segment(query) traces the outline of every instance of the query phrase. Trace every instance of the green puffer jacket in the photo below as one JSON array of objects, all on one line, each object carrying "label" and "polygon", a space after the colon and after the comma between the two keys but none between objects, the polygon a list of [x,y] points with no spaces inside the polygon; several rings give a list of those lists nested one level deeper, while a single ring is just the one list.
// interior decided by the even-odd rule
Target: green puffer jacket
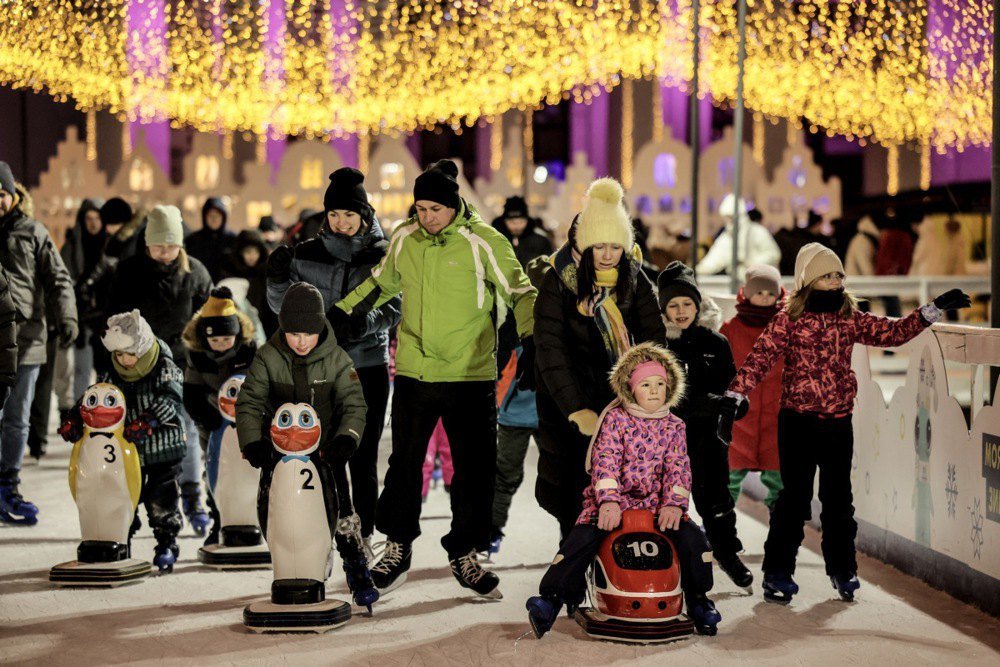
[{"label": "green puffer jacket", "polygon": [[366,312],[383,304],[402,292],[402,318],[399,326],[396,370],[398,374],[427,382],[479,381],[496,379],[496,311],[498,298],[513,308],[520,339],[532,335],[534,302],[536,294],[516,257],[510,242],[492,227],[484,222],[476,211],[463,200],[454,221],[437,235],[427,234],[415,216],[396,228],[385,257],[369,278],[336,305],[347,313]]},{"label": "green puffer jacket", "polygon": [[325,451],[336,435],[348,435],[355,440],[350,451],[329,452],[338,458],[347,460],[354,453],[364,430],[367,408],[358,376],[348,355],[338,344],[331,327],[328,323],[319,343],[306,357],[300,357],[288,347],[280,330],[256,353],[238,397],[236,407],[236,427],[241,448],[245,448],[249,443],[269,438],[270,425],[276,411],[283,403],[309,403],[316,412],[322,431],[320,446]]}]

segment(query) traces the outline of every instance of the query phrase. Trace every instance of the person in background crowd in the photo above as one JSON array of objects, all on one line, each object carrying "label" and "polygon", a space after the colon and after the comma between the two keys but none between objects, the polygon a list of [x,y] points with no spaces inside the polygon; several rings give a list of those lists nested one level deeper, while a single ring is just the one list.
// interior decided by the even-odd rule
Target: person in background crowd
[{"label": "person in background crowd", "polygon": [[248,280],[247,300],[256,310],[264,330],[265,338],[269,338],[278,328],[277,317],[267,303],[267,287],[266,268],[268,256],[270,251],[259,231],[250,229],[239,232],[232,252],[223,258],[218,281],[227,278],[242,278]]},{"label": "person in background crowd", "polygon": [[188,235],[183,242],[188,255],[202,262],[214,282],[220,280],[223,262],[227,255],[233,251],[236,241],[236,234],[226,229],[229,213],[227,206],[221,198],[213,197],[207,199],[202,209],[202,228]]},{"label": "person in background crowd", "polygon": [[[781,258],[781,250],[770,233],[763,225],[753,222],[747,213],[745,202],[740,198],[738,205],[739,211],[738,274],[742,275],[748,266],[758,264],[777,266]],[[718,213],[725,221],[724,229],[714,242],[708,252],[697,265],[696,270],[700,275],[728,274],[732,268],[733,248],[733,218],[735,206],[733,195],[727,195],[720,203]]]},{"label": "person in background crowd", "polygon": [[17,344],[17,311],[14,305],[9,282],[6,272],[0,264],[0,415],[6,402],[9,397],[16,379],[18,351]]},{"label": "person in background crowd", "polygon": [[276,222],[272,216],[266,215],[261,218],[257,229],[266,245],[269,253],[283,243],[286,231]]},{"label": "person in background crowd", "polygon": [[[182,372],[186,371],[185,352],[182,336],[184,329],[195,313],[207,301],[212,284],[208,271],[199,260],[188,256],[184,248],[183,228],[180,211],[175,206],[155,206],[147,217],[144,252],[122,260],[116,267],[107,306],[113,314],[138,309],[157,337],[170,347],[172,356]],[[202,463],[196,425],[187,413],[183,413],[187,447],[179,479],[185,513],[197,534],[205,535],[210,520],[201,503]]]},{"label": "person in background crowd", "polygon": [[[913,232],[908,221],[909,216],[902,213],[898,215],[894,209],[890,209],[886,212],[884,224],[879,225],[883,229],[879,237],[878,250],[876,254],[875,275],[882,276],[903,276],[908,274],[912,265],[914,250],[914,243]],[[886,314],[891,317],[899,317],[902,312],[899,297],[894,295],[884,297]]]},{"label": "person in background crowd", "polygon": [[9,166],[0,161],[0,249],[0,265],[6,271],[13,304],[16,308],[18,363],[13,385],[0,417],[0,521],[32,525],[37,522],[38,507],[21,497],[19,489],[19,473],[27,440],[30,409],[41,364],[45,363],[48,328],[46,304],[55,321],[53,326],[62,347],[70,347],[79,334],[77,313],[72,280],[48,232],[43,225],[32,217],[33,207],[26,189],[16,183]]}]

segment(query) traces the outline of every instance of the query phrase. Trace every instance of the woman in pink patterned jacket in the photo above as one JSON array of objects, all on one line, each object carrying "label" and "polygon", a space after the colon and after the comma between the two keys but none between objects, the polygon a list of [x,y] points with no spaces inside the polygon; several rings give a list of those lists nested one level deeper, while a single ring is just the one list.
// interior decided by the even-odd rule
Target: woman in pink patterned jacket
[{"label": "woman in pink patterned jacket", "polygon": [[895,320],[858,311],[856,298],[844,289],[845,274],[842,262],[831,250],[815,242],[800,249],[795,266],[795,289],[785,310],[775,316],[758,339],[726,394],[731,400],[720,424],[721,436],[731,431],[735,409],[766,375],[779,359],[784,360],[778,430],[778,444],[781,476],[784,486],[773,506],[763,565],[765,599],[787,604],[799,590],[792,577],[805,523],[810,517],[815,475],[819,468],[819,497],[822,503],[822,546],[827,574],[843,600],[851,601],[859,586],[854,542],[857,530],[852,502],[851,471],[853,448],[852,414],[857,390],[856,378],[850,366],[854,344],[893,348],[909,341],[942,316],[942,311],[970,306],[969,296],[953,289],[902,319]]},{"label": "woman in pink patterned jacket", "polygon": [[686,514],[692,485],[684,422],[669,411],[684,393],[684,373],[669,351],[652,343],[641,343],[621,356],[611,374],[610,382],[617,398],[606,408],[598,421],[599,427],[589,447],[586,464],[592,480],[584,492],[583,509],[575,525],[562,542],[559,552],[541,581],[538,596],[530,598],[526,606],[535,636],[542,637],[551,627],[563,604],[572,609],[584,600],[585,573],[608,533],[619,526],[623,509],[642,509],[655,513],[659,530],[667,533],[677,550],[688,611],[699,628],[715,628],[721,618],[706,594],[713,586],[710,549],[703,531]]}]

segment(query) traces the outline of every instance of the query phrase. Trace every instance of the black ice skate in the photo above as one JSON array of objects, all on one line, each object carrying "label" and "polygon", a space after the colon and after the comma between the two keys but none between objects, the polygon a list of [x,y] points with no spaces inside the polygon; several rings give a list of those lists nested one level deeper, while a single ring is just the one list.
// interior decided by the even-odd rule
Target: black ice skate
[{"label": "black ice skate", "polygon": [[713,636],[717,634],[717,626],[721,622],[722,618],[721,614],[717,611],[713,602],[703,594],[693,594],[686,596],[687,608],[688,614],[694,623],[696,631],[700,634],[704,635]]},{"label": "black ice skate", "polygon": [[849,602],[854,602],[854,594],[861,586],[856,574],[850,573],[839,575],[834,575],[830,577],[832,585],[838,592],[842,600]]},{"label": "black ice skate", "polygon": [[793,596],[799,592],[799,587],[788,574],[771,574],[765,573],[762,586],[764,591],[764,596],[767,601],[782,604],[787,604],[791,601]]},{"label": "black ice skate", "polygon": [[478,561],[478,557],[474,549],[467,554],[450,561],[451,570],[456,579],[463,587],[471,589],[482,596],[494,599],[502,599],[502,595],[498,589],[499,579],[497,575],[482,568]]},{"label": "black ice skate", "polygon": [[744,589],[748,594],[752,593],[753,574],[742,562],[736,553],[729,555],[716,554],[716,560],[719,566],[734,583],[739,587]]},{"label": "black ice skate", "polygon": [[404,583],[406,579],[406,574],[411,565],[412,551],[411,545],[387,540],[380,560],[371,569],[372,579],[377,589],[383,594],[395,589]]},{"label": "black ice skate", "polygon": [[160,542],[155,545],[153,563],[158,569],[160,574],[167,573],[172,573],[174,565],[179,555],[179,546],[175,543],[169,544]]},{"label": "black ice skate", "polygon": [[342,556],[344,569],[348,586],[353,595],[354,602],[357,606],[367,608],[370,616],[372,612],[372,605],[379,599],[380,595],[373,581],[361,534],[360,517],[354,513],[339,520],[335,537],[337,547]]},{"label": "black ice skate", "polygon": [[526,608],[529,614],[529,622],[536,637],[540,639],[550,630],[558,616],[560,605],[558,601],[540,596],[531,596],[526,603]]},{"label": "black ice skate", "polygon": [[205,536],[212,521],[201,502],[200,489],[198,484],[188,482],[181,485],[181,489],[183,512],[187,518],[195,534],[201,537]]}]

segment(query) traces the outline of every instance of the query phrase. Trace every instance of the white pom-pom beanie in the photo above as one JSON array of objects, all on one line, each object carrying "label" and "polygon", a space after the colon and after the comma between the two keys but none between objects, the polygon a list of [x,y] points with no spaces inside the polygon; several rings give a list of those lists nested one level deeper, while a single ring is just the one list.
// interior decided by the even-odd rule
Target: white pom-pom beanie
[{"label": "white pom-pom beanie", "polygon": [[628,250],[633,246],[634,234],[631,219],[623,204],[624,194],[622,187],[614,178],[602,178],[594,181],[588,189],[586,202],[579,216],[576,233],[576,244],[578,249],[582,251],[598,244],[606,243],[617,244]]}]

